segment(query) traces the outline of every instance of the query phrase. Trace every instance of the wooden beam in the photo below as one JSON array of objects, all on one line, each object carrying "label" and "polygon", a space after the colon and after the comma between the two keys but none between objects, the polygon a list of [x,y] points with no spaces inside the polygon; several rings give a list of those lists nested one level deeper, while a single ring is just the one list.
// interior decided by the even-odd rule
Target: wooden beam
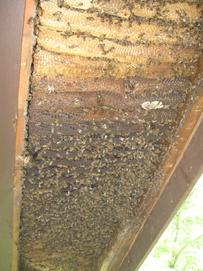
[{"label": "wooden beam", "polygon": [[14,170],[15,148],[15,137],[17,110],[18,90],[19,82],[20,60],[23,23],[24,5],[24,0],[8,0],[6,1],[0,1],[0,27],[1,31],[0,54],[0,87],[1,91],[0,108],[1,121],[0,152],[0,270],[5,271],[10,271],[12,262],[12,244],[13,240],[12,231],[12,226],[13,222],[12,218],[14,201],[13,203],[13,191],[15,190],[14,183]]},{"label": "wooden beam", "polygon": [[12,227],[13,234],[12,253],[13,251],[12,264],[12,271],[18,271],[18,240],[19,236],[20,216],[21,205],[22,185],[22,168],[24,164],[23,154],[25,145],[26,130],[27,112],[27,103],[29,92],[29,86],[31,70],[33,48],[35,43],[34,34],[34,19],[36,10],[35,9],[35,0],[25,0],[25,8],[23,28],[22,43],[21,54],[20,73],[20,77],[18,95],[18,106],[17,110],[16,131],[16,139],[15,162],[15,172],[14,185],[13,196],[14,200],[13,211],[13,229]]}]

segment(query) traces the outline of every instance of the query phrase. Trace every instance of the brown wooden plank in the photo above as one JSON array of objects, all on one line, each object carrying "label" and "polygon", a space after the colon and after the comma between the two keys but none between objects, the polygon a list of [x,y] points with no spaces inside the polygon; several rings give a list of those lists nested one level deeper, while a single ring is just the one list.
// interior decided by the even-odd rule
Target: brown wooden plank
[{"label": "brown wooden plank", "polygon": [[0,157],[0,270],[5,271],[11,271],[12,255],[12,244],[13,240],[12,233],[12,220],[13,204],[14,178],[15,136],[16,124],[17,108],[18,92],[19,80],[20,60],[22,31],[24,8],[24,0],[9,0],[5,1],[0,1],[0,27],[1,31],[0,54],[1,63],[0,68],[0,84],[1,88],[0,111],[1,118]]},{"label": "brown wooden plank", "polygon": [[22,172],[21,170],[24,163],[23,158],[25,132],[25,128],[27,117],[27,103],[29,88],[29,82],[31,70],[32,57],[32,53],[34,44],[33,32],[35,12],[35,5],[34,0],[25,0],[25,9],[23,29],[22,44],[21,53],[20,76],[18,98],[18,104],[16,126],[16,150],[15,157],[16,155],[15,168],[14,190],[13,193],[14,200],[13,213],[13,246],[12,250],[13,254],[12,263],[12,271],[16,271],[18,268],[18,245],[19,229],[20,215],[21,197],[22,189],[21,191],[22,183]]}]

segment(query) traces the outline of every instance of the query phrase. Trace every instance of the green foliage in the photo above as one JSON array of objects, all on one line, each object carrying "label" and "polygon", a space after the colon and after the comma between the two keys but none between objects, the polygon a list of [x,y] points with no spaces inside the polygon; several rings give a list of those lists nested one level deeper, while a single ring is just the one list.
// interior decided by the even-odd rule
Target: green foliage
[{"label": "green foliage", "polygon": [[142,266],[138,271],[203,271],[203,174],[202,176],[193,190],[187,199],[183,204],[160,239]]}]

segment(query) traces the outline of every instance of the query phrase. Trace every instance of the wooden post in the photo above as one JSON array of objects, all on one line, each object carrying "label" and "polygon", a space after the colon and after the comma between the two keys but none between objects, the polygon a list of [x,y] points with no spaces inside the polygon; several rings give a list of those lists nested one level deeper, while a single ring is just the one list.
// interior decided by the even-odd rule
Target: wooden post
[{"label": "wooden post", "polygon": [[1,31],[0,54],[0,87],[1,91],[0,106],[1,123],[0,142],[0,271],[10,271],[12,263],[12,245],[13,241],[12,230],[13,221],[12,218],[14,202],[13,199],[13,191],[15,190],[14,181],[14,171],[15,149],[15,137],[16,127],[17,109],[19,78],[20,64],[21,44],[23,24],[24,8],[24,0],[9,0],[5,1],[0,1],[0,27]]}]

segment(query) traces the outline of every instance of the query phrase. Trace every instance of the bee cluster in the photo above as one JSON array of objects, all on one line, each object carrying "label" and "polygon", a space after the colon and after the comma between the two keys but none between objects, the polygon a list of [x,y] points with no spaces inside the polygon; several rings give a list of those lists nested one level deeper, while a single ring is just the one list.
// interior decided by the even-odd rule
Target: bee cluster
[{"label": "bee cluster", "polygon": [[[161,179],[162,173],[161,169],[185,116],[198,93],[200,81],[192,84],[189,75],[195,74],[200,53],[200,23],[191,19],[187,8],[174,13],[167,10],[165,5],[177,3],[176,1],[161,1],[75,1],[70,0],[42,1],[38,2],[41,11],[37,21],[38,35],[34,54],[33,71],[31,78],[27,143],[22,202],[20,239],[20,260],[21,270],[32,271],[51,270],[93,271],[97,270],[101,261],[114,243],[119,232],[132,222],[139,227],[147,213],[147,206],[160,190],[162,186]],[[139,32],[136,42],[132,41],[132,35],[123,35],[124,30],[128,31],[126,21],[129,27],[139,27],[146,23],[164,27],[165,34],[161,29],[160,38],[149,35],[149,27]],[[141,5],[139,16],[128,12],[134,8],[133,3]],[[140,13],[150,8],[155,8],[149,19]],[[172,32],[175,28],[180,30],[180,38],[174,36]],[[177,1],[185,4],[196,5],[198,1]],[[187,35],[186,30],[196,32],[196,37]],[[108,30],[109,26],[115,31],[117,39]],[[85,20],[83,24],[77,21],[77,16]],[[164,44],[162,38],[167,33],[167,40]],[[92,44],[96,44],[95,51],[90,50]],[[122,48],[122,58],[117,55]],[[74,12],[72,19],[66,16]],[[140,51],[137,56],[133,50]],[[95,20],[101,24],[95,26]],[[165,57],[166,52],[172,53]],[[168,63],[163,62],[168,58]]]}]

